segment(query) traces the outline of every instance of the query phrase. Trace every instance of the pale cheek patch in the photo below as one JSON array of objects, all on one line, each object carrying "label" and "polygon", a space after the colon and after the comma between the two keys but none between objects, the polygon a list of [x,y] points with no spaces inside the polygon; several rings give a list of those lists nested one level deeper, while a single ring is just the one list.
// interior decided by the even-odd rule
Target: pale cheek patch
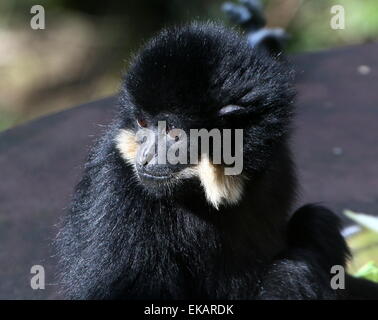
[{"label": "pale cheek patch", "polygon": [[123,159],[127,162],[133,165],[135,165],[135,164],[137,153],[139,146],[137,142],[136,141],[136,136],[134,132],[130,130],[121,129],[115,139],[116,143],[116,146],[120,153]]},{"label": "pale cheek patch", "polygon": [[223,166],[215,165],[211,163],[208,157],[203,156],[197,168],[198,176],[203,187],[208,201],[210,203],[218,210],[220,205],[225,204],[236,204],[241,200],[243,191],[243,177],[240,175],[225,175]]}]

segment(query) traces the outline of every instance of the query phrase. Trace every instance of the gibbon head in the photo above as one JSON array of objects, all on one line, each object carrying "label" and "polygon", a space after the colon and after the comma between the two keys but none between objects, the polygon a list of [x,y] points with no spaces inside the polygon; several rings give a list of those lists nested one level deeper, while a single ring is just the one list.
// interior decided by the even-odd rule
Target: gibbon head
[{"label": "gibbon head", "polygon": [[252,180],[254,173],[265,171],[279,146],[286,139],[293,107],[292,73],[281,60],[262,55],[250,48],[245,38],[234,31],[209,23],[194,23],[183,27],[167,29],[148,42],[134,59],[125,77],[120,96],[121,108],[119,129],[115,138],[116,147],[125,161],[132,166],[139,181],[152,195],[173,194],[178,187],[189,180],[199,180],[207,199],[215,208],[238,203],[243,195],[243,185],[247,179]]}]

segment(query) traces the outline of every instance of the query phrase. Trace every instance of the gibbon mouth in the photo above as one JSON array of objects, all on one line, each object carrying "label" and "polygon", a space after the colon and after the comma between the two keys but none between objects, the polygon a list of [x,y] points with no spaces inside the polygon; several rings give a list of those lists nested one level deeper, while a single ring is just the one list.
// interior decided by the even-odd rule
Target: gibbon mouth
[{"label": "gibbon mouth", "polygon": [[138,172],[139,176],[144,179],[157,180],[168,180],[172,178],[172,175],[155,175],[144,172]]}]

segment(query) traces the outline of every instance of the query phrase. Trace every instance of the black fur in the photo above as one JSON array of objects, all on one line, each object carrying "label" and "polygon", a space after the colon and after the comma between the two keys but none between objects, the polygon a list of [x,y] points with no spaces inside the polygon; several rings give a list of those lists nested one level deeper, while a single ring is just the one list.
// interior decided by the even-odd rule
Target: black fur
[{"label": "black fur", "polygon": [[329,210],[323,207],[315,205],[305,205],[295,212],[288,225],[288,249],[269,266],[263,277],[263,284],[260,292],[258,298],[263,299],[327,299],[344,298],[344,290],[333,290],[330,285],[331,277],[335,275],[330,272],[332,267],[336,265],[345,266],[346,260],[349,256],[349,250],[341,233],[341,224],[339,219]]},{"label": "black fur", "polygon": [[[336,294],[329,289],[329,267],[334,263],[344,264],[347,248],[338,231],[338,223],[326,209],[305,206],[286,229],[295,196],[296,182],[288,143],[293,106],[292,71],[281,61],[253,52],[243,37],[234,32],[212,24],[193,24],[185,27],[166,30],[150,41],[136,58],[125,78],[120,97],[120,111],[114,122],[93,149],[89,157],[82,180],[77,187],[70,211],[58,236],[57,244],[61,261],[61,281],[67,296],[74,299],[110,299],[114,298],[137,299],[147,298],[170,299],[194,298],[217,299],[286,298],[335,298]],[[183,181],[167,194],[153,193],[140,184],[130,165],[123,160],[115,147],[114,138],[120,128],[136,130],[135,119],[141,114],[152,122],[165,118],[183,128],[244,128],[244,175],[248,176],[242,201],[237,206],[222,206],[218,212],[207,203],[198,181],[194,180]],[[233,115],[221,117],[217,114],[220,108],[230,104],[242,106],[242,110]]]}]

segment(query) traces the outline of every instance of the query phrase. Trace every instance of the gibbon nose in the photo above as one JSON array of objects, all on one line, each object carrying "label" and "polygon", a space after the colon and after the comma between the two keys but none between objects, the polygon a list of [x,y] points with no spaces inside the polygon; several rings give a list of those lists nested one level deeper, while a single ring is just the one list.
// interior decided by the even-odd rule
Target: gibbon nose
[{"label": "gibbon nose", "polygon": [[169,162],[161,163],[159,161],[157,154],[153,152],[152,153],[150,148],[149,150],[143,150],[140,155],[136,167],[139,174],[146,178],[157,178],[155,179],[164,178],[169,178],[174,174],[180,171],[186,167],[186,165],[178,164],[170,164]]},{"label": "gibbon nose", "polygon": [[157,146],[153,143],[146,143],[141,145],[137,155],[137,169],[139,174],[146,178],[161,177],[169,176],[173,172],[168,164],[160,164],[157,151]]},{"label": "gibbon nose", "polygon": [[150,163],[154,157],[155,155],[155,147],[153,144],[149,146],[143,146],[141,150],[139,150],[137,157],[137,161],[139,165],[144,166],[148,165],[148,163]]},{"label": "gibbon nose", "polygon": [[136,161],[136,167],[139,174],[149,178],[169,177],[183,169],[188,165],[178,163],[172,164],[169,161],[168,152],[170,148],[176,141],[167,135],[166,135],[164,139],[159,139],[159,133],[156,127],[150,134],[147,139],[143,140],[143,143],[140,144],[137,154]]}]

